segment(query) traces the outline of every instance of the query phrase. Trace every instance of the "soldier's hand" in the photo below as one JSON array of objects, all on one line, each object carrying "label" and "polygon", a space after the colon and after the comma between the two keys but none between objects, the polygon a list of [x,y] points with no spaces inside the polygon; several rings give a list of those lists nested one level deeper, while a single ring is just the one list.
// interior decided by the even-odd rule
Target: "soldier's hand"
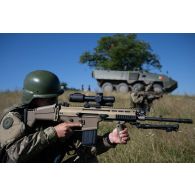
[{"label": "soldier's hand", "polygon": [[118,144],[126,144],[129,139],[130,141],[130,139],[127,128],[125,128],[121,131],[119,133],[116,127],[109,135],[109,139],[111,143]]},{"label": "soldier's hand", "polygon": [[76,127],[80,128],[81,126],[81,124],[76,122],[64,122],[54,127],[56,131],[58,138],[68,138],[72,133],[72,128],[78,128]]}]

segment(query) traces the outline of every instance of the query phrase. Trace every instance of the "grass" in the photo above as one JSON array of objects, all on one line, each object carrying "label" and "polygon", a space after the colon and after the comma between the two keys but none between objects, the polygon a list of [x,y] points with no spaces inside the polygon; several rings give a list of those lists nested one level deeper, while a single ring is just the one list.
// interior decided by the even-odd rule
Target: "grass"
[{"label": "grass", "polygon": [[[152,162],[161,163],[168,163],[166,162],[176,163],[174,162],[180,163],[195,162],[195,124],[181,124],[180,127],[179,132],[174,132],[166,133],[165,131],[157,130],[146,130],[138,129],[128,124],[129,132],[131,139],[126,145],[119,145],[114,149],[112,149],[107,152],[103,154],[98,156],[100,162],[130,163],[128,162],[137,163],[148,163]],[[150,115],[153,116],[158,116],[179,118],[191,118],[195,121],[195,96],[179,96],[165,95],[161,100],[156,100],[151,110]],[[19,103],[21,98],[21,93],[17,91],[13,92],[0,92],[0,113],[4,109],[11,105]],[[130,105],[129,95],[111,94],[115,95],[116,99],[115,108],[128,108]],[[99,134],[103,134],[106,132],[110,131],[115,127],[115,123],[110,123],[102,122],[98,131]],[[63,100],[68,101],[68,95],[74,91],[68,91],[60,97],[61,102]]]}]

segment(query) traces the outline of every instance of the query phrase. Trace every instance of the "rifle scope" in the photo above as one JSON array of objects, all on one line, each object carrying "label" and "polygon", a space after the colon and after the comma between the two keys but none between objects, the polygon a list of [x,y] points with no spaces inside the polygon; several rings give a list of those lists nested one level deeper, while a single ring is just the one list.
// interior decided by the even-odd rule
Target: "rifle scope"
[{"label": "rifle scope", "polygon": [[79,103],[88,102],[96,102],[96,105],[99,106],[112,106],[115,101],[115,97],[113,96],[103,96],[103,93],[97,93],[97,95],[95,96],[87,96],[83,94],[79,93],[73,93],[75,94],[70,94],[69,99],[70,102],[81,102]]}]

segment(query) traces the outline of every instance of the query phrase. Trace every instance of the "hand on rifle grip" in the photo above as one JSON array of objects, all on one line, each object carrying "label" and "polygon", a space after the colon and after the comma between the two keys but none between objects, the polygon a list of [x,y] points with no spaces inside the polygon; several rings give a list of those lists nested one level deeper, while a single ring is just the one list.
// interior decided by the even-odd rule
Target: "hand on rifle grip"
[{"label": "hand on rifle grip", "polygon": [[74,127],[80,128],[81,126],[81,124],[77,122],[65,122],[61,123],[54,127],[56,131],[58,138],[62,138],[64,137],[68,138],[72,133],[72,128],[76,128]]},{"label": "hand on rifle grip", "polygon": [[109,138],[111,143],[120,144],[126,144],[129,139],[130,139],[129,136],[128,131],[125,125],[120,123],[118,123],[115,129],[109,134]]}]

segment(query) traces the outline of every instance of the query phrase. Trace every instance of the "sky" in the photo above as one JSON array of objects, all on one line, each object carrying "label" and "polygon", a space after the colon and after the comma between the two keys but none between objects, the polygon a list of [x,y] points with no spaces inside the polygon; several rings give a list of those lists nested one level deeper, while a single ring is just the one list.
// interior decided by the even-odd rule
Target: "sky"
[{"label": "sky", "polygon": [[[90,84],[91,90],[98,90],[99,88],[95,79],[90,76],[93,69],[88,67],[87,64],[79,64],[79,58],[84,51],[92,51],[97,45],[97,41],[104,36],[111,35],[113,34],[97,33],[74,33],[70,34],[66,33],[60,34],[16,34],[12,33],[10,34],[0,34],[0,65],[1,69],[0,84],[0,91],[11,90],[21,90],[23,85],[23,80],[28,73],[34,70],[48,70],[54,73],[59,77],[60,81],[68,83],[68,87],[79,88],[80,90],[82,83],[86,90]],[[168,75],[178,82],[178,87],[174,92],[174,94],[184,94],[195,95],[195,34],[163,34],[142,33],[137,34],[137,38],[147,42],[151,45],[153,52],[157,54],[163,67],[161,73],[165,74],[168,70]],[[159,71],[153,70],[153,72],[160,73]]]}]

